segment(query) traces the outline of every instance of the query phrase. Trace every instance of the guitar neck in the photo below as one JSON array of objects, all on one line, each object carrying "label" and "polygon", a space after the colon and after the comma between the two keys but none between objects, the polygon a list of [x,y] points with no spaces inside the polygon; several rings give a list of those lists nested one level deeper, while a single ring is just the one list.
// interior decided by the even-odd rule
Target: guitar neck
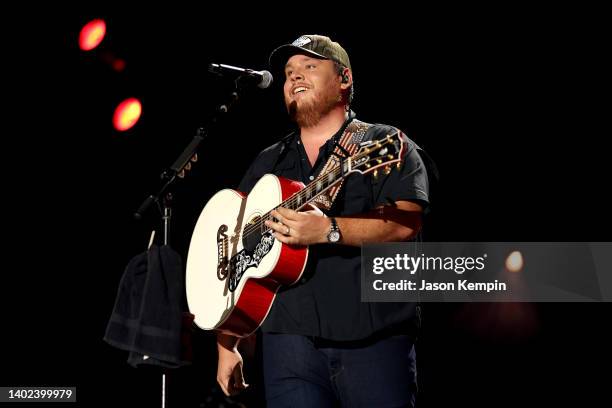
[{"label": "guitar neck", "polygon": [[350,172],[350,158],[342,161],[340,166],[335,167],[329,171],[321,175],[311,182],[303,189],[296,193],[280,204],[280,206],[298,211],[314,200],[319,196],[338,183]]},{"label": "guitar neck", "polygon": [[[351,158],[348,158],[341,161],[340,165],[321,175],[314,180],[305,187],[282,202],[278,207],[282,207],[298,211],[314,200],[320,195],[338,183],[350,173],[351,173]],[[270,220],[273,218],[269,212],[261,217],[265,220]]]},{"label": "guitar neck", "polygon": [[[338,183],[348,175],[354,172],[365,174],[373,172],[376,177],[379,168],[385,167],[385,175],[391,171],[390,164],[396,163],[399,168],[401,159],[405,152],[404,145],[398,131],[392,135],[388,135],[383,139],[372,141],[362,143],[358,152],[351,156],[345,159],[340,159],[340,165],[333,168],[310,183],[304,188],[282,202],[278,207],[282,207],[298,211],[314,200],[323,193]],[[269,220],[273,218],[269,212],[262,216],[262,220]]]}]

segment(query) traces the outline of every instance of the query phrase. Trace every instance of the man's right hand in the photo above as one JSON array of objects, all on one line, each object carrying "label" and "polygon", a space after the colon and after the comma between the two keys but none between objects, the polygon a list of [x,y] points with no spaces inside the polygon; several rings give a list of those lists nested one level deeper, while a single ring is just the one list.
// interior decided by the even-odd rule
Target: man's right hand
[{"label": "man's right hand", "polygon": [[243,359],[237,349],[239,339],[235,337],[223,334],[217,334],[218,365],[217,376],[217,380],[225,395],[229,396],[234,395],[248,387],[244,380],[243,371]]}]

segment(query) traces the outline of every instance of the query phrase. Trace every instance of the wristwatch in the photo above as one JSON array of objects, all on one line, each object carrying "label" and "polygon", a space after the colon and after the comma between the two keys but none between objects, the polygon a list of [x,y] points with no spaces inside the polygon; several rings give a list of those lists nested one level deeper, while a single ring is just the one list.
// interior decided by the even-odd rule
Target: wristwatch
[{"label": "wristwatch", "polygon": [[327,238],[328,242],[333,243],[338,243],[341,239],[342,236],[338,226],[335,218],[331,216],[330,221],[331,219],[331,227],[330,231],[327,236]]}]

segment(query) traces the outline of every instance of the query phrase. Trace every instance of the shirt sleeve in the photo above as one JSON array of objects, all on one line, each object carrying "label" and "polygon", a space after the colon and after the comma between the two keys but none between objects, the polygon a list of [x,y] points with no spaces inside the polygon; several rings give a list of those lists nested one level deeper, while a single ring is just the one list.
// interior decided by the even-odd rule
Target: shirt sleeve
[{"label": "shirt sleeve", "polygon": [[377,177],[372,177],[372,183],[374,203],[374,207],[395,202],[401,200],[414,201],[420,204],[427,211],[429,204],[429,182],[426,167],[422,157],[418,152],[417,145],[400,132],[400,135],[407,151],[402,160],[400,168],[393,166],[392,171],[387,175],[381,174]]}]

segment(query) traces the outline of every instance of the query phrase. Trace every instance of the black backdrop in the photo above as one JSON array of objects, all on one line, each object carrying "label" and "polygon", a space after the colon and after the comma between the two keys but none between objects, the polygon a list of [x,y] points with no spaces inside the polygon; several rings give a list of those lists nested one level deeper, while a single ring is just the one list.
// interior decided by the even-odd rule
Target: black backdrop
[{"label": "black backdrop", "polygon": [[[145,249],[154,218],[137,224],[130,216],[145,196],[155,190],[160,170],[171,164],[228,89],[228,85],[205,72],[210,61],[264,70],[271,49],[307,33],[327,34],[344,45],[352,60],[356,90],[355,110],[362,120],[397,125],[430,153],[440,167],[441,179],[426,230],[429,241],[609,241],[606,152],[602,140],[609,135],[596,122],[603,112],[598,74],[602,56],[598,43],[603,31],[595,10],[520,10],[446,9],[422,11],[370,7],[359,10],[305,4],[227,10],[163,8],[124,12],[106,10],[26,13],[6,38],[25,38],[5,51],[5,63],[22,75],[4,77],[6,87],[17,90],[6,113],[4,161],[7,252],[2,289],[3,346],[0,385],[77,385],[79,406],[125,401],[149,407],[159,403],[160,375],[153,370],[135,370],[126,364],[127,355],[101,341],[120,277],[129,258]],[[525,404],[530,403],[595,405],[604,396],[610,357],[609,304],[427,304],[418,346],[420,406]],[[201,151],[199,165],[177,189],[172,245],[184,255],[195,219],[207,199],[218,189],[235,186],[255,154],[281,137],[288,130],[277,77],[271,90],[250,92]],[[197,332],[198,364],[169,375],[169,406],[199,406],[214,387],[215,354],[209,336]],[[115,105],[125,97],[136,96],[143,102],[143,116],[134,128],[122,134],[112,129],[111,118]],[[106,19],[108,34],[98,49],[88,53],[78,50],[77,37],[81,26],[94,17]],[[116,73],[106,61],[112,57],[126,60],[126,69]],[[257,396],[246,395],[243,402],[252,407]]]}]

